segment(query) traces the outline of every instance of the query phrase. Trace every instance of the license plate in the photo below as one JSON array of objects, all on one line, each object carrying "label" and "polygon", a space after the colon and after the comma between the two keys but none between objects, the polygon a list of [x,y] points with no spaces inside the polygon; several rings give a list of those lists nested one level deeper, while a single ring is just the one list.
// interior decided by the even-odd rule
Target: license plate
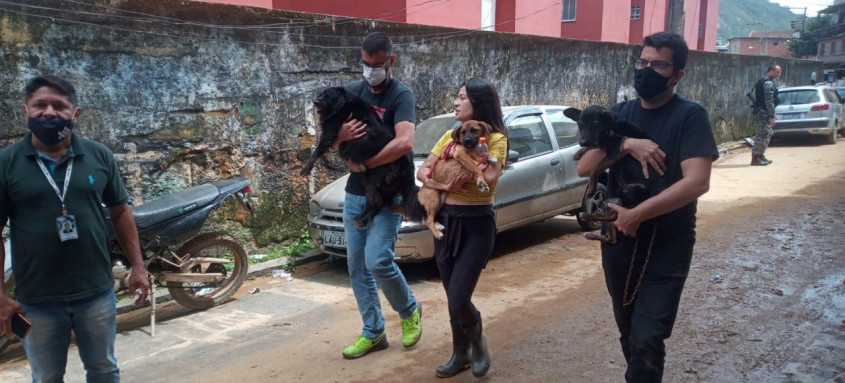
[{"label": "license plate", "polygon": [[324,245],[334,247],[340,247],[344,248],[347,246],[345,237],[344,233],[340,232],[326,231],[323,236],[323,241]]},{"label": "license plate", "polygon": [[781,120],[800,119],[801,117],[801,113],[788,113],[784,114],[781,114],[779,118],[777,118]]}]

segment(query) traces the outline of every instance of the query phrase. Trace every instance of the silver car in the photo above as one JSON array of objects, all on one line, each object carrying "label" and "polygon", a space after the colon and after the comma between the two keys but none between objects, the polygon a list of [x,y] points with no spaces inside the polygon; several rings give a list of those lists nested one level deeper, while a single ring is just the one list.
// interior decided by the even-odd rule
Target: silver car
[{"label": "silver car", "polygon": [[773,137],[780,137],[798,135],[819,135],[824,136],[825,142],[829,144],[835,144],[838,136],[838,131],[845,126],[845,107],[842,100],[834,88],[826,85],[819,86],[806,86],[782,88],[777,91],[781,103],[775,108],[776,123],[773,129]]},{"label": "silver car", "polygon": [[[532,106],[503,107],[504,119],[509,131],[510,152],[506,168],[498,183],[494,203],[497,227],[499,232],[547,219],[560,214],[574,214],[579,211],[588,178],[578,177],[573,156],[579,149],[577,124],[563,115],[564,106]],[[347,174],[328,185],[313,196],[308,219],[309,232],[325,253],[346,257],[346,245],[342,221],[342,212]],[[434,254],[433,236],[422,222],[403,221],[399,230],[398,240],[395,247],[396,261],[416,262],[430,260]],[[417,126],[414,146],[415,164],[417,169],[427,157],[439,138],[456,124],[454,113],[437,116],[424,121]],[[585,230],[593,230],[593,225],[578,221]]]}]

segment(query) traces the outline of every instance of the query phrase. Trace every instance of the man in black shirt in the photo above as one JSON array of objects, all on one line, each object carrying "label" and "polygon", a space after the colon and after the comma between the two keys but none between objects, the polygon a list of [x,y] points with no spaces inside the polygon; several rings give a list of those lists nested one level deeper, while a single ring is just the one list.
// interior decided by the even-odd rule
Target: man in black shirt
[{"label": "man in black shirt", "polygon": [[[366,227],[357,227],[353,218],[365,208],[366,200],[361,172],[390,163],[403,156],[412,156],[415,130],[415,97],[408,86],[392,78],[390,70],[396,59],[390,38],[385,33],[375,32],[368,35],[363,42],[361,63],[365,80],[350,83],[346,87],[372,106],[386,125],[394,129],[395,137],[379,153],[362,163],[346,163],[352,172],[347,182],[343,211],[344,229],[347,241],[347,260],[351,283],[364,324],[363,330],[352,345],[343,350],[343,356],[348,359],[358,358],[370,352],[384,349],[389,347],[385,332],[385,320],[381,311],[378,290],[379,285],[394,310],[398,312],[401,320],[403,346],[410,347],[416,344],[421,335],[421,309],[400,269],[394,262],[394,247],[403,217],[388,207],[383,208]],[[365,124],[352,118],[341,127],[335,147],[341,143],[359,138],[365,134]]]},{"label": "man in black shirt", "polygon": [[[659,32],[645,38],[639,58],[635,62],[635,88],[640,98],[615,105],[612,109],[620,120],[632,121],[655,141],[629,138],[623,140],[622,151],[641,161],[645,177],[664,177],[668,187],[631,209],[613,204],[608,205],[619,214],[614,224],[623,235],[615,246],[602,242],[602,263],[623,351],[627,363],[626,380],[630,382],[658,382],[662,380],[665,351],[664,341],[670,336],[679,306],[681,294],[689,271],[695,238],[695,218],[697,198],[708,191],[712,160],[718,159],[718,152],[707,112],[699,105],[675,95],[675,87],[685,74],[684,69],[688,56],[688,46],[681,35],[670,32]],[[604,150],[592,149],[578,163],[578,174],[586,177],[605,155]],[[613,182],[616,175],[610,174],[607,198],[615,197],[618,191]]]}]

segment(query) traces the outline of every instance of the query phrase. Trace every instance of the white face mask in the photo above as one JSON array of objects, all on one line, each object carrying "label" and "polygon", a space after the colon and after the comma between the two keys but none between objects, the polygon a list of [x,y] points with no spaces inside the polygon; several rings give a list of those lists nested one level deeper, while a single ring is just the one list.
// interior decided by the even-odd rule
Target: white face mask
[{"label": "white face mask", "polygon": [[363,69],[363,76],[367,82],[371,86],[377,86],[381,84],[385,81],[386,77],[386,71],[384,67],[380,68],[371,68],[365,65],[362,65]]}]

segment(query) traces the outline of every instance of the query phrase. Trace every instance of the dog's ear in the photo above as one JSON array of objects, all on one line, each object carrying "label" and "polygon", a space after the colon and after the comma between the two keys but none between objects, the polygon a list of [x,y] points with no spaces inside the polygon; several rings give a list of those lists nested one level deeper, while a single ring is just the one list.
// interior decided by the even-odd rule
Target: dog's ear
[{"label": "dog's ear", "polygon": [[609,110],[603,110],[601,113],[603,119],[612,123],[616,122],[616,114]]},{"label": "dog's ear", "polygon": [[453,141],[458,142],[460,142],[461,138],[460,139],[460,134],[464,126],[464,124],[462,124],[454,128],[451,136]]},{"label": "dog's ear", "polygon": [[482,136],[484,137],[488,137],[492,133],[493,129],[491,125],[487,123],[482,121],[478,121],[479,126],[482,130]]},{"label": "dog's ear", "polygon": [[564,110],[563,113],[565,116],[573,120],[574,121],[578,121],[579,118],[582,111],[578,109],[573,107],[571,107]]}]

